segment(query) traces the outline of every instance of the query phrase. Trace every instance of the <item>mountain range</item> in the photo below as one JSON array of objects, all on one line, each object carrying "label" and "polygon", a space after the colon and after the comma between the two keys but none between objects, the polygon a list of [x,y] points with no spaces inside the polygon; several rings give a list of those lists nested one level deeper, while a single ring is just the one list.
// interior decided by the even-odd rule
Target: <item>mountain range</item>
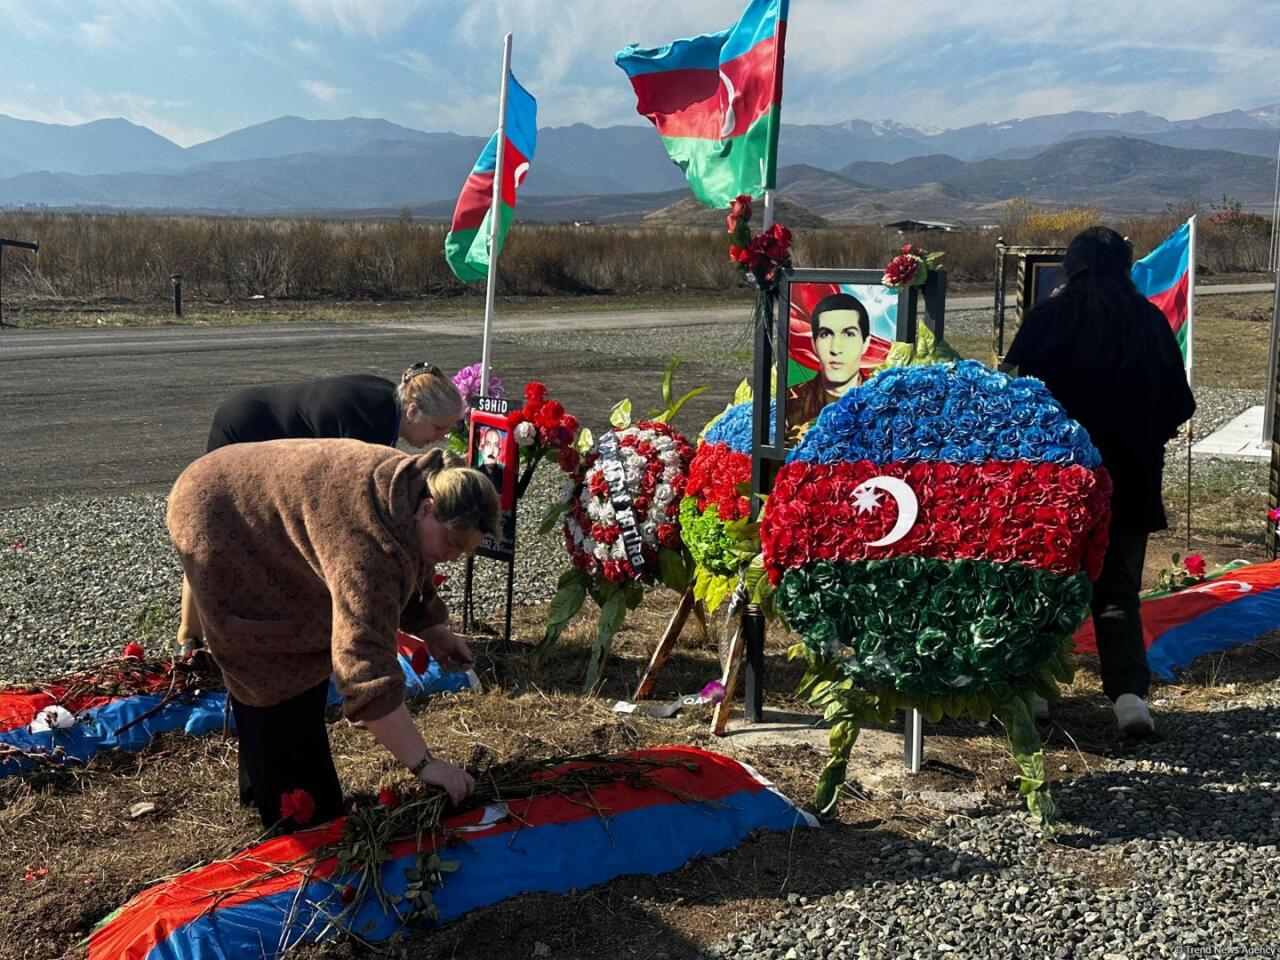
[{"label": "mountain range", "polygon": [[[833,222],[863,222],[903,216],[932,219],[988,217],[1013,195],[1048,204],[1093,204],[1111,212],[1149,212],[1191,198],[1210,203],[1229,195],[1249,209],[1270,210],[1280,127],[1279,104],[1176,121],[1150,114],[1073,112],[940,130],[923,129],[890,121],[784,125],[780,136],[778,194]],[[0,206],[221,212],[377,215],[409,207],[420,216],[446,218],[486,138],[415,130],[380,119],[309,120],[284,116],[184,148],[144,127],[116,118],[75,125],[46,124],[0,115]],[[688,195],[683,180],[649,125],[573,126],[539,130],[537,156],[521,192],[519,214],[526,219],[637,220]]]}]

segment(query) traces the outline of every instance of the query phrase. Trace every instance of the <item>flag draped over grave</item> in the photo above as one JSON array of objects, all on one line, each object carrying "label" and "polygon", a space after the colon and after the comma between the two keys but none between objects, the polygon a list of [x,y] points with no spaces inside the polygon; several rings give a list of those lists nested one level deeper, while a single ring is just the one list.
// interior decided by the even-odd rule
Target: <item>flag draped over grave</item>
[{"label": "flag draped over grave", "polygon": [[[489,263],[488,241],[492,212],[493,187],[497,161],[498,132],[494,131],[462,188],[445,243],[445,257],[452,271],[463,282],[486,280]],[[511,75],[508,79],[504,156],[495,254],[500,252],[514,215],[517,191],[529,169],[536,150],[537,107],[535,98]]]},{"label": "flag draped over grave", "polygon": [[615,61],[628,74],[637,97],[637,111],[655,124],[669,156],[683,170],[694,195],[706,205],[723,209],[739,194],[759,195],[775,186],[782,89],[784,43],[789,0],[751,0],[738,22],[722,32],[674,41],[658,48],[643,49],[631,44],[615,55]]}]

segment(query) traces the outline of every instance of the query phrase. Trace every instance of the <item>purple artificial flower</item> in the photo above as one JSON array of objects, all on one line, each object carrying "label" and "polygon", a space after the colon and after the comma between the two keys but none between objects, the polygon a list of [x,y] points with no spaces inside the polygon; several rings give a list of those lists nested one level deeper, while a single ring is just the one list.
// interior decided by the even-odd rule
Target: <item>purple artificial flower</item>
[{"label": "purple artificial flower", "polygon": [[[459,369],[451,380],[465,401],[471,397],[480,395],[480,370],[481,364],[477,363]],[[489,397],[500,398],[504,395],[502,381],[491,369],[489,376]]]},{"label": "purple artificial flower", "polygon": [[699,697],[703,703],[718,703],[724,699],[726,694],[726,689],[724,683],[719,680],[715,680],[705,685],[701,691]]}]

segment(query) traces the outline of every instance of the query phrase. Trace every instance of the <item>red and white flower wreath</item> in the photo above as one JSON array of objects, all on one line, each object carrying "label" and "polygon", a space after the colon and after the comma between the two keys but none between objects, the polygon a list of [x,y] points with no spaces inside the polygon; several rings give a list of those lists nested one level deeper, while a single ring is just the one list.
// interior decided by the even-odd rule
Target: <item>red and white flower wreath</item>
[{"label": "red and white flower wreath", "polygon": [[647,421],[616,430],[626,487],[642,541],[643,571],[637,571],[628,559],[622,535],[598,452],[593,450],[584,460],[580,477],[569,483],[573,486],[581,485],[579,494],[570,505],[564,523],[565,544],[573,566],[589,576],[619,585],[639,580],[653,582],[659,578],[658,548],[679,549],[678,509],[688,475],[689,464],[694,451],[687,441],[663,422]]}]

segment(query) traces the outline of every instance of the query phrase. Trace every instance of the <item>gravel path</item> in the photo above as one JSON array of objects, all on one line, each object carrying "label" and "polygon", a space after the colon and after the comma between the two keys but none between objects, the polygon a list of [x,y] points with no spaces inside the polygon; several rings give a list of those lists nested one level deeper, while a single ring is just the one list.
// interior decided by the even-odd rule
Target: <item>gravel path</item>
[{"label": "gravel path", "polygon": [[[29,681],[96,665],[134,639],[155,652],[172,644],[178,624],[181,569],[164,527],[165,497],[139,496],[78,501],[55,501],[26,508],[0,511],[0,681]],[[515,601],[520,604],[542,603],[553,594],[558,573],[567,562],[558,535],[538,536],[536,530],[549,504],[559,495],[562,475],[554,465],[544,463],[526,495],[519,518]],[[481,616],[496,615],[505,604],[505,566],[481,558],[476,565],[477,610]],[[462,564],[440,570],[454,576],[441,592],[457,612],[461,607]]]},{"label": "gravel path", "polygon": [[858,958],[1094,958],[1109,960],[1188,956],[1276,956],[1280,954],[1280,738],[1275,719],[1280,708],[1280,684],[1274,683],[1204,712],[1169,712],[1160,716],[1162,740],[1133,748],[1132,757],[1114,760],[1055,789],[1062,827],[1057,843],[1045,840],[1020,811],[1000,810],[971,818],[952,816],[915,838],[888,841],[869,862],[851,866],[849,888],[813,901],[794,895],[772,922],[736,934],[710,948],[703,957],[761,960],[840,960]]}]

